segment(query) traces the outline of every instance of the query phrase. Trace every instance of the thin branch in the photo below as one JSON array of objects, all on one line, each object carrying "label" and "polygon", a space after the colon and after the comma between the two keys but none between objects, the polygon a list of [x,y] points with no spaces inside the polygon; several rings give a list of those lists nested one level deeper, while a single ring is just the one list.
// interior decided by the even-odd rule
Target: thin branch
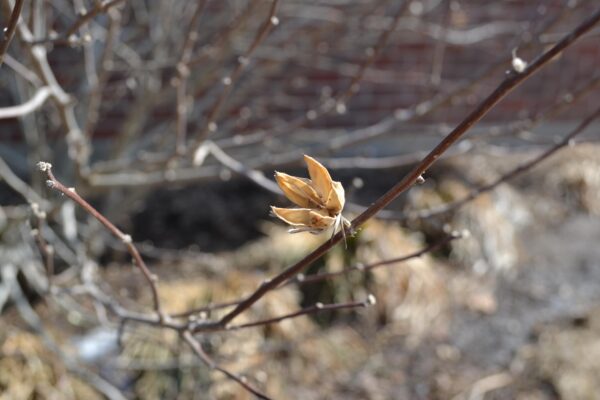
[{"label": "thin branch", "polygon": [[280,196],[282,193],[278,185],[273,181],[265,177],[263,173],[257,170],[248,168],[243,164],[227,154],[212,141],[206,141],[201,145],[200,149],[206,148],[218,161],[235,172],[246,177],[265,189]]},{"label": "thin branch", "polygon": [[25,182],[15,174],[7,163],[0,157],[0,178],[10,187],[22,196],[25,200],[31,204],[36,202],[40,207],[45,208],[49,206],[49,203],[41,197]]},{"label": "thin branch", "polygon": [[[109,76],[107,68],[112,60],[113,50],[118,37],[121,20],[121,15],[117,10],[113,9],[107,13],[109,21],[103,49],[98,64],[99,71],[97,75],[94,79],[88,79],[90,89],[89,100],[87,110],[87,119],[85,122],[84,134],[87,140],[90,140],[100,115],[100,107],[103,95],[103,90],[108,80]],[[89,53],[93,55],[93,43],[89,44]]]},{"label": "thin branch", "polygon": [[464,232],[460,232],[456,231],[429,245],[413,253],[399,257],[380,261],[365,265],[363,264],[357,264],[335,272],[321,273],[305,276],[298,274],[296,278],[289,281],[284,285],[295,284],[302,285],[309,284],[337,277],[355,271],[363,273],[380,267],[398,263],[402,263],[412,259],[418,258],[428,253],[438,250],[452,241],[458,239],[462,238],[467,234]]},{"label": "thin branch", "polygon": [[241,377],[231,372],[217,364],[214,360],[208,356],[200,344],[189,330],[187,330],[181,334],[185,342],[188,343],[194,352],[209,368],[214,369],[222,373],[239,384],[245,389],[259,398],[265,400],[270,400],[271,398],[266,395],[247,383],[247,379],[245,377]]},{"label": "thin branch", "polygon": [[[61,121],[67,132],[66,137],[69,150],[69,156],[75,163],[77,175],[82,175],[82,168],[87,166],[90,148],[78,124],[74,108],[75,105],[73,99],[63,89],[58,82],[47,59],[47,52],[43,46],[28,45],[27,50],[33,62],[36,72],[46,86],[51,89]],[[26,43],[34,36],[27,26],[24,21],[20,20],[18,24],[18,28],[20,39]]]},{"label": "thin branch", "polygon": [[273,0],[268,15],[256,35],[251,45],[242,56],[238,57],[236,66],[232,73],[223,77],[221,82],[224,87],[220,95],[216,101],[204,124],[204,128],[199,132],[197,142],[200,146],[202,142],[212,131],[216,130],[216,120],[219,116],[222,108],[232,90],[234,85],[240,77],[242,72],[247,66],[251,57],[256,49],[264,40],[272,29],[279,24],[279,20],[276,16],[279,0]]},{"label": "thin branch", "polygon": [[124,243],[135,262],[136,266],[140,269],[150,288],[152,295],[154,309],[158,316],[159,321],[163,321],[165,317],[162,311],[157,288],[157,276],[151,273],[143,260],[130,235],[124,233],[79,195],[74,188],[68,188],[56,179],[52,172],[52,165],[45,162],[38,162],[38,168],[45,173],[48,179],[47,184],[49,188],[56,190],[67,196],[103,225],[116,237]]},{"label": "thin branch", "polygon": [[185,38],[179,61],[176,66],[177,74],[176,84],[177,88],[176,119],[176,155],[184,155],[186,146],[185,142],[187,131],[187,121],[188,107],[187,86],[190,70],[189,64],[192,56],[193,49],[198,37],[197,31],[195,31],[197,23],[205,8],[206,0],[199,0],[193,15],[189,23],[185,34]]},{"label": "thin branch", "polygon": [[0,33],[1,37],[0,44],[0,67],[2,66],[3,60],[12,39],[16,30],[18,21],[24,4],[24,0],[16,0],[15,4],[12,11],[8,24]]},{"label": "thin branch", "polygon": [[35,239],[38,248],[43,258],[47,280],[47,286],[49,292],[52,285],[54,273],[54,253],[55,255],[54,247],[47,242],[43,234],[45,222],[47,217],[46,212],[42,211],[37,203],[32,203],[31,206],[35,219],[35,228],[31,232]]},{"label": "thin branch", "polygon": [[44,86],[39,89],[32,98],[25,102],[19,105],[15,106],[0,108],[0,120],[4,119],[15,118],[21,117],[29,114],[35,111],[44,104],[44,103],[53,93],[52,89],[48,86]]},{"label": "thin branch", "polygon": [[[449,148],[457,141],[476,123],[484,116],[501,100],[508,94],[556,56],[568,47],[600,21],[600,9],[597,9],[594,13],[549,50],[543,53],[526,68],[521,72],[511,71],[506,79],[485,99],[451,132],[410,172],[399,182],[383,195],[361,214],[352,221],[350,231],[355,230],[388,205],[402,193],[411,187],[437,160]],[[273,278],[264,282],[245,300],[224,316],[216,323],[224,326],[259,300],[267,293],[302,271],[320,258],[342,239],[343,235],[341,231],[331,239],[316,249],[301,260],[289,267]]]},{"label": "thin branch", "polygon": [[110,8],[115,6],[124,1],[125,0],[106,0],[104,1],[95,1],[95,7],[89,11],[85,11],[78,15],[78,19],[69,27],[65,33],[57,37],[51,37],[39,39],[28,38],[27,42],[33,45],[44,44],[48,44],[61,45],[66,44],[71,45],[78,42],[75,36],[78,30],[99,14],[108,12]]},{"label": "thin branch", "polygon": [[269,132],[268,135],[271,136],[297,129],[305,125],[310,122],[314,123],[318,119],[328,114],[335,109],[338,113],[343,114],[347,111],[347,103],[351,97],[359,91],[360,83],[369,69],[376,61],[387,44],[390,36],[396,29],[402,17],[410,4],[410,1],[403,1],[400,5],[391,21],[386,28],[380,35],[374,47],[370,47],[366,50],[367,58],[362,63],[346,88],[334,97],[313,108],[309,109],[306,113],[293,121]]},{"label": "thin branch", "polygon": [[[425,247],[415,252],[399,257],[380,261],[369,264],[357,264],[343,269],[339,271],[327,273],[320,273],[306,276],[299,274],[294,278],[289,280],[284,284],[275,289],[276,290],[294,284],[301,285],[305,285],[330,279],[356,271],[363,273],[367,271],[392,264],[405,262],[441,248],[450,242],[457,239],[463,238],[468,233],[455,231],[440,240]],[[176,318],[187,317],[194,314],[207,313],[216,310],[236,306],[248,298],[241,299],[218,303],[212,303],[202,307],[199,307],[176,314],[170,316]],[[199,332],[205,330],[202,323],[195,329]]]},{"label": "thin branch", "polygon": [[428,218],[449,212],[458,209],[479,196],[494,189],[503,183],[510,180],[523,173],[528,171],[561,149],[572,144],[574,138],[583,132],[594,120],[600,116],[600,108],[599,108],[586,118],[574,129],[559,142],[536,157],[526,162],[521,164],[488,184],[482,186],[475,189],[462,199],[429,209],[417,211],[410,214],[410,219],[419,219]]},{"label": "thin branch", "polygon": [[369,295],[366,300],[353,302],[328,304],[316,303],[315,305],[307,307],[292,313],[277,317],[270,318],[251,322],[237,325],[229,325],[225,328],[228,330],[235,330],[254,327],[262,326],[280,322],[287,319],[295,318],[300,316],[320,313],[324,311],[331,311],[364,307],[368,307],[375,304],[376,301],[374,295]]}]

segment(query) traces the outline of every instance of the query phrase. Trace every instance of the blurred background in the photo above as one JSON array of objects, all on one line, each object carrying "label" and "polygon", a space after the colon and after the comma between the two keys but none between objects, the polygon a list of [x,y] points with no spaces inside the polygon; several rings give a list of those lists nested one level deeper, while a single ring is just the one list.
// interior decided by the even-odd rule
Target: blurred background
[{"label": "blurred background", "polygon": [[[86,199],[123,232],[130,234],[150,270],[156,275],[163,308],[178,322],[217,318],[230,309],[220,303],[241,300],[261,283],[308,254],[331,235],[293,234],[269,215],[270,205],[289,207],[272,177],[275,170],[305,177],[304,153],[318,159],[346,190],[345,218],[352,219],[394,185],[502,82],[552,46],[599,9],[596,0],[482,1],[441,0],[181,1],[135,0],[0,0],[0,28],[15,26],[13,40],[0,43],[0,272],[0,399],[160,399],[254,399],[240,384],[201,362],[173,329],[125,320],[121,312],[151,313],[152,301],[147,285],[123,243],[71,200],[46,187],[46,176],[35,167],[39,160],[50,162],[57,179]],[[318,312],[258,327],[199,335],[198,341],[212,358],[273,398],[334,399],[595,399],[600,366],[600,122],[595,122],[600,102],[600,27],[594,28],[506,97],[424,175],[425,182],[410,189],[355,234],[305,270],[303,276],[327,273],[332,277],[303,283],[300,278],[272,292],[238,318],[240,323],[279,317],[316,304],[348,304],[375,295],[376,306]],[[552,148],[558,150],[541,163],[525,164]]]}]

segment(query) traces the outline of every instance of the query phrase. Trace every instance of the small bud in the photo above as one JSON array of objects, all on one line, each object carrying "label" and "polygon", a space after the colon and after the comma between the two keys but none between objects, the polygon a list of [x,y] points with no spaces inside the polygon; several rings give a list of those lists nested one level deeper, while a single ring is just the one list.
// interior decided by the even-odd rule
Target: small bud
[{"label": "small bud", "polygon": [[338,102],[336,105],[336,112],[339,114],[345,114],[347,110],[347,108],[345,104],[341,102]]},{"label": "small bud", "polygon": [[315,120],[317,117],[317,112],[314,110],[309,110],[308,112],[307,110],[306,117],[310,120]]},{"label": "small bud", "polygon": [[352,181],[352,186],[358,189],[360,189],[364,187],[364,181],[362,178],[358,177],[354,177]]},{"label": "small bud", "polygon": [[369,294],[367,297],[366,304],[369,305],[375,305],[377,301],[376,302],[376,298],[373,294]]},{"label": "small bud", "polygon": [[223,181],[228,181],[231,179],[232,175],[230,170],[226,168],[223,168],[219,173],[219,178]]},{"label": "small bud", "polygon": [[394,116],[397,120],[404,121],[410,118],[411,114],[411,113],[409,110],[405,109],[396,109],[394,112]]},{"label": "small bud", "polygon": [[51,180],[46,180],[46,186],[49,188],[54,188],[55,186],[55,182]]},{"label": "small bud", "polygon": [[37,163],[37,166],[40,171],[45,172],[51,169],[53,165],[47,162],[46,162],[41,161]]},{"label": "small bud", "polygon": [[512,63],[513,68],[516,72],[520,73],[524,71],[525,70],[527,66],[527,62],[526,62],[520,58],[516,57],[518,58],[513,58]]},{"label": "small bud", "polygon": [[299,282],[303,282],[305,279],[305,275],[301,273],[297,275],[296,280]]},{"label": "small bud", "polygon": [[323,303],[319,302],[318,301],[315,305],[316,308],[318,309],[322,309],[324,307]]},{"label": "small bud", "polygon": [[208,125],[208,129],[210,132],[214,132],[216,131],[218,127],[216,123],[214,122],[210,122]]},{"label": "small bud", "polygon": [[574,98],[573,94],[569,93],[568,93],[563,96],[563,101],[567,103],[569,103],[573,102]]},{"label": "small bud", "polygon": [[425,183],[425,178],[421,175],[417,178],[416,182],[417,184],[421,184]]},{"label": "small bud", "polygon": [[276,16],[272,16],[274,17],[271,17],[270,21],[273,26],[275,26],[279,25],[279,20]]},{"label": "small bud", "polygon": [[227,86],[231,85],[232,81],[231,77],[227,76],[225,77],[223,77],[222,80],[223,85]]},{"label": "small bud", "polygon": [[514,70],[518,73],[522,73],[527,67],[527,62],[523,60],[516,55],[516,49],[514,49],[512,53],[512,66]]},{"label": "small bud", "polygon": [[190,71],[188,67],[185,63],[178,63],[177,68],[176,66],[178,73],[181,75],[179,76],[185,77],[189,76],[190,72]]},{"label": "small bud", "polygon": [[132,238],[129,234],[125,234],[124,236],[123,234],[122,241],[126,244],[131,244],[132,242]]}]

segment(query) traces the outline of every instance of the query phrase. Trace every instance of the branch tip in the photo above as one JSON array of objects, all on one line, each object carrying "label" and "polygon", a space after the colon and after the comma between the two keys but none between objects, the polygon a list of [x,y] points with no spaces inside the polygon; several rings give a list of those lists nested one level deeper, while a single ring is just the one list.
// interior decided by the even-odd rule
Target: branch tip
[{"label": "branch tip", "polygon": [[43,172],[46,172],[52,169],[52,164],[48,162],[41,161],[36,164],[38,169]]}]

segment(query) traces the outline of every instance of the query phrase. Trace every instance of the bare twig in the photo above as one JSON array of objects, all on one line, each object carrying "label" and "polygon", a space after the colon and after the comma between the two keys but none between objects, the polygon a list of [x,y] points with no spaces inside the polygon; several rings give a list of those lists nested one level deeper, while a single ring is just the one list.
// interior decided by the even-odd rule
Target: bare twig
[{"label": "bare twig", "polygon": [[22,196],[28,203],[36,203],[44,209],[49,206],[49,203],[41,197],[25,182],[15,174],[7,163],[0,157],[0,178],[10,187]]},{"label": "bare twig", "polygon": [[338,271],[326,273],[320,273],[306,276],[302,275],[297,275],[295,279],[290,280],[286,285],[295,283],[301,285],[309,284],[337,277],[355,271],[363,273],[367,271],[392,264],[402,263],[412,259],[418,258],[428,253],[438,250],[454,240],[462,238],[466,235],[465,232],[460,232],[456,231],[429,245],[413,253],[399,257],[384,260],[368,264],[359,264],[344,268]]},{"label": "bare twig", "polygon": [[410,219],[417,219],[428,218],[458,209],[479,196],[494,189],[503,183],[510,180],[523,173],[528,171],[561,149],[572,144],[575,137],[583,132],[594,120],[600,116],[600,108],[599,108],[586,118],[574,129],[555,145],[551,147],[539,155],[528,161],[521,164],[488,184],[478,187],[462,199],[433,208],[410,213]]},{"label": "bare twig", "polygon": [[83,11],[79,14],[77,19],[62,35],[55,37],[49,37],[40,39],[28,38],[27,42],[33,45],[46,44],[64,45],[62,44],[70,45],[76,43],[78,39],[75,36],[77,31],[99,14],[108,12],[110,8],[115,6],[124,1],[125,0],[100,0],[95,2],[95,7],[88,11]]},{"label": "bare twig", "polygon": [[204,124],[203,129],[199,132],[197,142],[200,146],[202,142],[211,132],[216,131],[216,121],[224,104],[245,67],[249,64],[250,58],[256,49],[264,40],[272,29],[279,24],[279,20],[276,15],[277,8],[280,0],[273,0],[267,17],[259,29],[253,41],[250,46],[242,56],[238,57],[236,66],[232,73],[223,77],[221,82],[224,87],[220,95],[217,99]]},{"label": "bare twig", "polygon": [[[37,74],[44,84],[51,89],[61,121],[67,132],[67,141],[69,148],[69,156],[75,161],[76,171],[81,176],[83,167],[87,166],[89,154],[89,145],[86,141],[79,126],[75,115],[73,99],[67,94],[59,84],[47,58],[47,53],[43,46],[28,45],[27,49],[32,60]],[[18,30],[21,41],[27,42],[34,36],[22,19],[18,24]]]},{"label": "bare twig", "polygon": [[162,311],[157,288],[157,276],[151,273],[143,260],[130,235],[124,233],[120,230],[98,211],[80,196],[77,193],[74,188],[69,188],[65,186],[54,177],[51,164],[44,162],[39,162],[38,168],[45,173],[48,179],[47,184],[49,188],[56,190],[67,196],[106,227],[113,235],[123,242],[133,258],[137,267],[140,269],[148,284],[152,294],[154,309],[158,316],[161,322],[165,317]]},{"label": "bare twig", "polygon": [[265,177],[263,173],[260,171],[248,168],[243,164],[227,154],[213,142],[207,140],[200,148],[205,146],[210,153],[220,162],[224,165],[237,173],[247,177],[258,185],[271,192],[280,195],[282,193],[278,185],[273,181]]},{"label": "bare twig", "polygon": [[352,302],[328,304],[316,303],[315,305],[307,307],[295,312],[281,316],[237,325],[230,325],[225,328],[228,330],[235,330],[254,327],[262,326],[279,322],[288,319],[295,318],[300,316],[320,313],[324,311],[333,311],[337,310],[358,308],[363,307],[367,307],[373,305],[376,301],[374,295],[369,295],[366,300]]},{"label": "bare twig", "polygon": [[54,274],[54,247],[47,242],[43,234],[44,227],[46,219],[46,213],[40,209],[40,206],[36,203],[32,203],[31,206],[35,219],[35,228],[31,231],[35,239],[39,250],[44,261],[48,289],[52,286],[52,282]]},{"label": "bare twig", "polygon": [[182,334],[184,341],[189,344],[194,352],[207,366],[222,373],[239,384],[245,389],[259,398],[265,400],[270,400],[270,397],[256,389],[248,383],[246,377],[241,377],[220,366],[208,356],[200,344],[189,330],[185,330]]},{"label": "bare twig", "polygon": [[285,124],[276,129],[269,131],[268,136],[278,135],[283,132],[300,128],[310,122],[314,123],[318,119],[328,114],[334,110],[340,114],[346,113],[347,109],[347,103],[353,95],[359,91],[360,83],[369,69],[376,61],[387,44],[390,36],[395,30],[411,1],[403,1],[396,11],[392,20],[380,35],[374,47],[369,47],[366,51],[367,57],[360,65],[346,88],[334,97],[329,99],[316,107],[310,109],[303,115],[287,124]]},{"label": "bare twig", "polygon": [[187,83],[190,72],[189,65],[193,51],[194,45],[197,41],[198,35],[195,29],[198,21],[204,10],[206,4],[206,0],[199,0],[197,4],[194,12],[186,30],[184,42],[179,61],[176,66],[177,76],[175,83],[177,88],[176,131],[176,144],[175,149],[177,155],[184,155],[186,147],[185,142],[187,130],[188,99],[187,92]]},{"label": "bare twig", "polygon": [[2,66],[3,60],[12,39],[16,30],[18,21],[21,13],[24,2],[24,0],[16,0],[8,23],[6,28],[4,28],[0,33],[0,67]]},{"label": "bare twig", "polygon": [[105,86],[109,76],[107,68],[111,61],[114,47],[118,36],[121,20],[120,14],[116,8],[108,11],[109,24],[102,52],[98,64],[99,71],[97,75],[94,79],[89,79],[90,91],[87,113],[87,119],[85,123],[84,135],[88,141],[90,140],[96,125],[98,121],[103,92]]}]

